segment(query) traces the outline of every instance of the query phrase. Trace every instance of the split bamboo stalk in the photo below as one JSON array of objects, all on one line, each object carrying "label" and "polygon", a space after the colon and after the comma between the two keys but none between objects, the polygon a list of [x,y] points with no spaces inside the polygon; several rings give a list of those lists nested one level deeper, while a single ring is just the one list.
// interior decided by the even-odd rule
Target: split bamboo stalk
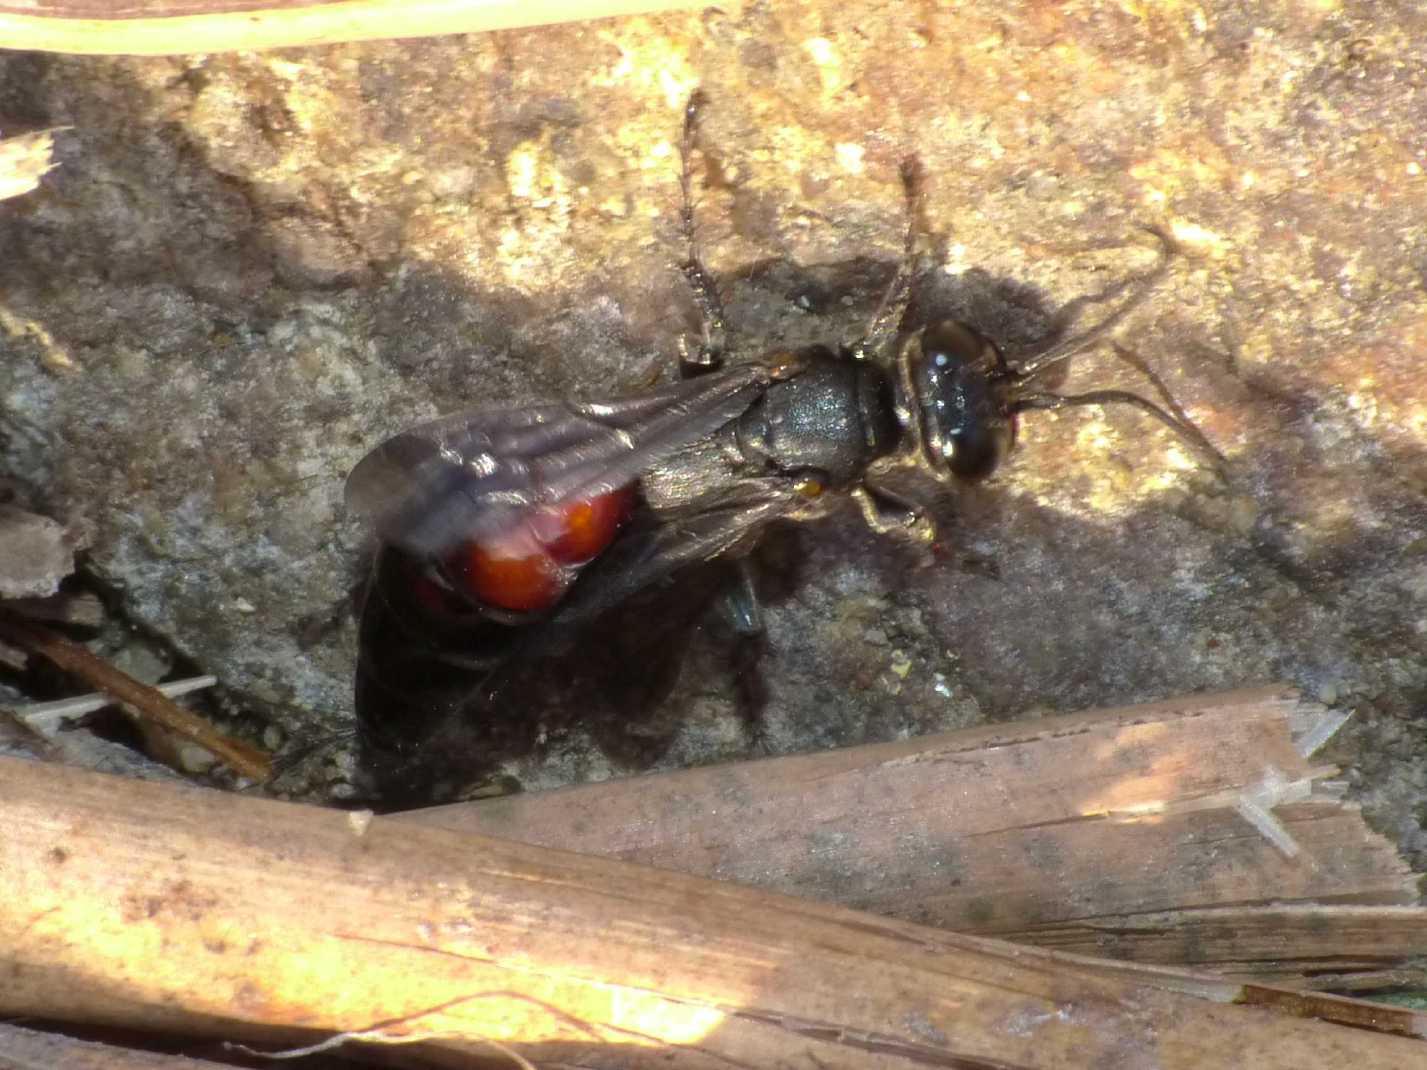
[{"label": "split bamboo stalk", "polygon": [[83,54],[163,55],[236,51],[497,30],[708,6],[701,0],[603,0],[582,4],[571,0],[133,0],[120,6],[102,0],[0,0],[0,48]]},{"label": "split bamboo stalk", "polygon": [[1427,910],[1416,906],[1361,906],[1330,904],[1275,904],[1122,916],[1103,916],[1000,934],[1008,939],[1071,952],[1148,963],[1192,965],[1239,979],[1284,985],[1362,991],[1394,987],[1425,987],[1422,960],[1427,954]]},{"label": "split bamboo stalk", "polygon": [[[1254,1066],[1260,1070],[1351,1065],[1357,1070],[1394,1070],[1427,1058],[1427,1022],[1414,1013],[1343,1000],[1237,985],[1198,975],[1111,964],[903,923],[679,874],[442,829],[17,761],[0,760],[0,967],[0,1012],[284,1043],[294,1029],[424,1035],[431,1065],[471,1065],[471,1056],[628,1067],[822,1066],[891,1068],[964,1065],[1056,1070],[1154,1065],[1170,1070]],[[1269,1011],[1265,1005],[1353,1021],[1358,1029]]]},{"label": "split bamboo stalk", "polygon": [[663,774],[411,812],[400,819],[571,849],[753,885],[937,926],[1139,961],[1211,966],[1241,976],[1296,984],[1324,970],[1323,955],[1334,955],[1333,984],[1402,983],[1402,970],[1427,953],[1427,914],[1415,908],[1414,878],[1388,841],[1366,827],[1357,809],[1314,785],[1333,769],[1313,765],[1308,756],[1342,717],[1297,701],[1291,690],[1278,686],[938,735],[906,741]]}]

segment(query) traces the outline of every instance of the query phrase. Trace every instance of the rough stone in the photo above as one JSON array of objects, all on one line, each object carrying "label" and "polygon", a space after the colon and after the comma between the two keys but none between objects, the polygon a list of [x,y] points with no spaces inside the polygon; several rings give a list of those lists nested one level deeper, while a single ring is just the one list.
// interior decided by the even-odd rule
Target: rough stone
[{"label": "rough stone", "polygon": [[62,525],[51,519],[10,506],[0,505],[0,598],[44,597],[55,593],[60,582],[74,570],[74,542]]},{"label": "rough stone", "polygon": [[[0,56],[0,128],[73,127],[57,138],[60,169],[0,217],[0,402],[10,473],[96,525],[92,566],[125,591],[131,612],[224,681],[236,701],[277,723],[292,747],[330,746],[326,771],[287,789],[320,797],[347,768],[354,627],[335,607],[358,573],[362,534],[340,512],[342,477],[365,450],[407,423],[464,405],[593,391],[643,381],[690,323],[672,222],[679,109],[694,85],[707,92],[701,234],[743,352],[811,337],[847,337],[874,304],[902,242],[898,162],[915,153],[925,167],[929,267],[923,303],[972,321],[1012,351],[1049,330],[1052,310],[1147,263],[1137,225],[1164,227],[1181,245],[1168,282],[1118,331],[1232,462],[1232,484],[1218,485],[1169,434],[1128,410],[1028,414],[1014,462],[992,483],[942,497],[937,552],[917,556],[872,537],[852,513],[794,537],[779,559],[800,580],[769,606],[767,746],[778,751],[856,743],[1026,713],[1118,703],[1280,679],[1358,712],[1335,746],[1371,816],[1427,865],[1420,776],[1427,767],[1427,386],[1419,359],[1427,336],[1422,13],[1359,2],[1303,7],[958,4],[949,9],[852,1],[831,7],[749,4],[741,14],[676,15],[468,37],[158,60]],[[690,655],[665,764],[729,758],[748,749],[716,649]],[[621,767],[574,725],[554,724],[509,772],[531,787],[607,774]],[[1104,350],[1076,360],[1063,389],[1113,384],[1148,391],[1142,376]]]}]

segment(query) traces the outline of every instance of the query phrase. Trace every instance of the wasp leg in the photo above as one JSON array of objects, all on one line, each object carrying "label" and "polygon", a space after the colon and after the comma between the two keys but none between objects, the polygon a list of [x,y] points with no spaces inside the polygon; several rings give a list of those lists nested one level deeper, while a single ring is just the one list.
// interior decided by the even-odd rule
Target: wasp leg
[{"label": "wasp leg", "polygon": [[918,223],[922,213],[921,163],[914,157],[907,157],[901,164],[900,172],[906,204],[907,223],[902,254],[895,273],[880,301],[861,340],[851,348],[854,359],[867,360],[879,353],[897,334],[910,301]]},{"label": "wasp leg", "polygon": [[745,557],[736,559],[733,579],[723,593],[721,609],[735,636],[733,655],[738,705],[751,745],[758,751],[767,751],[766,728],[763,717],[767,697],[759,667],[766,645],[765,623],[754,581],[752,561]]},{"label": "wasp leg", "polygon": [[935,524],[919,504],[901,495],[865,481],[852,490],[851,494],[869,528],[879,535],[888,535],[916,543],[931,543],[936,535]]},{"label": "wasp leg", "polygon": [[765,630],[765,624],[752,573],[752,566],[748,558],[740,558],[735,561],[736,571],[735,577],[723,594],[723,611],[734,633],[743,638],[752,638],[762,636]]},{"label": "wasp leg", "polygon": [[680,194],[679,230],[686,247],[686,256],[679,267],[689,285],[699,317],[699,344],[696,352],[691,352],[686,339],[680,339],[680,372],[685,378],[716,369],[721,365],[725,347],[725,323],[723,306],[715,281],[701,259],[697,238],[693,202],[691,158],[697,138],[699,114],[705,101],[704,94],[696,89],[686,105],[680,148]]}]

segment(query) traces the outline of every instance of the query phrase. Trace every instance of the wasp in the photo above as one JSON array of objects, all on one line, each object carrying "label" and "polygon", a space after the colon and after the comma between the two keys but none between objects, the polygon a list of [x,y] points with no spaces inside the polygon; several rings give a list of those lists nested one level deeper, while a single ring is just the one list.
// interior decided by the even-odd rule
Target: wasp
[{"label": "wasp", "polygon": [[[943,485],[986,480],[1015,445],[1018,416],[1028,411],[1086,405],[1129,404],[1165,424],[1217,468],[1223,460],[1192,424],[1137,394],[1115,389],[1058,394],[1044,387],[1045,372],[1099,341],[1138,304],[1165,273],[1173,246],[1164,235],[1157,265],[1075,305],[1112,307],[1098,322],[1010,363],[994,343],[956,320],[933,320],[915,331],[903,331],[913,280],[921,177],[914,161],[901,167],[909,221],[900,263],[862,337],[850,343],[775,350],[742,364],[725,361],[725,317],[719,290],[701,258],[695,229],[691,162],[704,97],[696,92],[685,108],[681,142],[679,233],[686,253],[681,266],[699,316],[698,343],[681,346],[678,380],[624,396],[477,408],[410,428],[381,443],[358,463],[346,483],[346,505],[374,530],[381,544],[362,609],[355,704],[365,754],[390,772],[389,792],[419,797],[423,750],[459,762],[453,725],[491,714],[516,675],[594,634],[609,643],[624,626],[617,614],[709,563],[731,563],[739,632],[756,633],[761,625],[742,563],[774,522],[808,522],[824,517],[850,497],[874,531],[922,543],[936,532],[927,509],[893,486],[896,470],[910,468]],[[640,673],[616,649],[605,665],[606,675]]]}]

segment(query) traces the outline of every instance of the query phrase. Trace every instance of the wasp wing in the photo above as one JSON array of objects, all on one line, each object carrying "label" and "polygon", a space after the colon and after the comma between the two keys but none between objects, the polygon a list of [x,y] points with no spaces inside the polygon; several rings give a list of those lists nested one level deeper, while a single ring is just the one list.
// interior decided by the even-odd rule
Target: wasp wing
[{"label": "wasp wing", "polygon": [[686,567],[748,550],[769,523],[791,516],[808,506],[808,499],[784,477],[747,479],[712,494],[705,494],[672,511],[661,512],[636,523],[620,534],[611,546],[586,567],[562,601],[551,623],[559,627],[587,622],[645,589],[658,585]]},{"label": "wasp wing", "polygon": [[520,407],[478,409],[429,422],[396,435],[364,456],[346,483],[346,507],[372,525],[383,540],[419,557],[437,556],[462,542],[506,530],[531,507],[610,493],[634,481],[641,472],[686,444],[708,435],[747,409],[765,390],[773,375],[765,364],[742,364],[630,397],[590,402],[559,402]]},{"label": "wasp wing", "polygon": [[445,629],[429,621],[410,597],[410,576],[421,562],[386,548],[364,603],[356,691],[362,765],[384,807],[428,805],[438,790],[480,782],[503,763],[523,757],[538,744],[540,727],[579,717],[613,759],[639,767],[672,738],[678,723],[664,724],[661,706],[676,684],[688,639],[731,576],[718,559],[744,551],[769,523],[807,506],[807,499],[783,479],[748,479],[667,512],[643,511],[580,575],[552,616],[515,626],[474,617],[465,628]]}]

